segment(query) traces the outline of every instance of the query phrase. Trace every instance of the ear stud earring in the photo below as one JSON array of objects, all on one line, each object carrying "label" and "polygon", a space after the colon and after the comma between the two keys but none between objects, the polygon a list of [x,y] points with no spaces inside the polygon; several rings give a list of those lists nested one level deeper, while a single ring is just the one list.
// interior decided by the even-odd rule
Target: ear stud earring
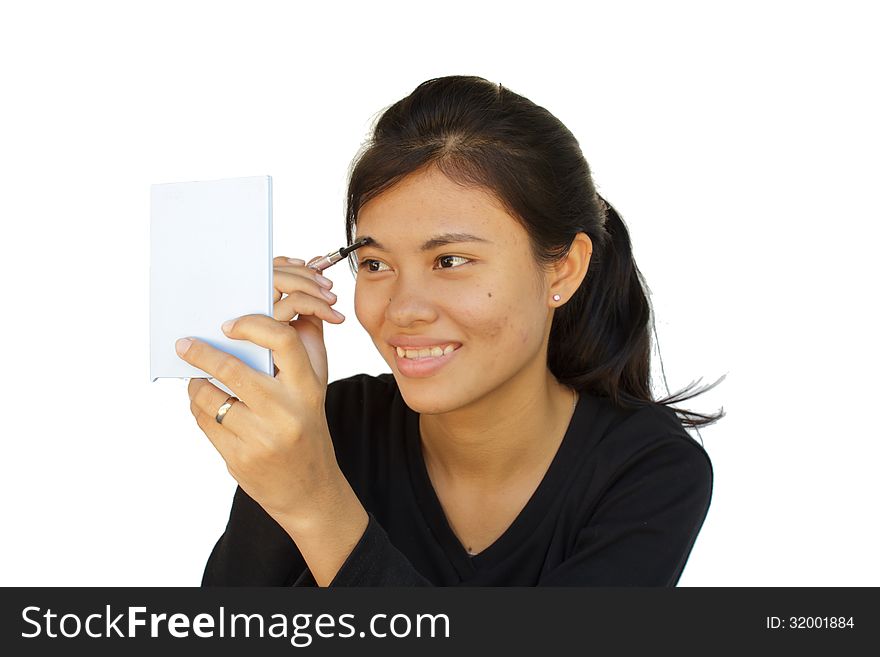
[{"label": "ear stud earring", "polygon": [[561,297],[559,294],[554,294],[552,298],[553,298],[554,301],[560,301]]}]

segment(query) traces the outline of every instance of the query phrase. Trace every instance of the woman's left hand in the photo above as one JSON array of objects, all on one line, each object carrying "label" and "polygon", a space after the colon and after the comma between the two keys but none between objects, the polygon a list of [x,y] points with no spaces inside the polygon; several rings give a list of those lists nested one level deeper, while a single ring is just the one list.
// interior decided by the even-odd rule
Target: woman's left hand
[{"label": "woman's left hand", "polygon": [[191,410],[199,426],[223,457],[230,473],[244,490],[286,529],[307,524],[317,508],[328,508],[339,489],[340,478],[344,478],[338,466],[326,418],[324,404],[326,385],[315,372],[307,350],[296,328],[266,315],[256,314],[239,317],[224,333],[231,338],[249,341],[272,350],[278,370],[276,377],[254,370],[239,359],[196,339],[180,357],[225,384],[239,400],[229,408],[221,424],[216,421],[216,413],[229,395],[203,378],[192,378],[188,387]]}]

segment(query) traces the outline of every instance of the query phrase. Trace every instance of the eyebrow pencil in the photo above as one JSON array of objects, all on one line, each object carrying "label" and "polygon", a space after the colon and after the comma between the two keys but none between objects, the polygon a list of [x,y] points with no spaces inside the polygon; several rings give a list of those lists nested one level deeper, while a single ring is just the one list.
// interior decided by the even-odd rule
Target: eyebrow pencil
[{"label": "eyebrow pencil", "polygon": [[305,265],[308,267],[318,271],[322,271],[343,259],[350,253],[355,250],[370,243],[373,240],[368,236],[355,242],[348,246],[343,247],[324,256],[319,256],[312,259]]}]

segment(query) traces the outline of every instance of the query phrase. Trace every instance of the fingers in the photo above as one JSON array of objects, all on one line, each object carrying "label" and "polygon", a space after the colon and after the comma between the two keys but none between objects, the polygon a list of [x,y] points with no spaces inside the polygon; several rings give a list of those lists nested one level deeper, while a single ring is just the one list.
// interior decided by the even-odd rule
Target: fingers
[{"label": "fingers", "polygon": [[[271,396],[271,389],[275,378],[252,368],[238,358],[199,339],[188,340],[178,340],[175,346],[179,357],[225,385],[234,395],[256,411],[260,410]],[[262,318],[280,328],[289,329],[286,325],[271,321],[267,316]]]},{"label": "fingers", "polygon": [[203,378],[192,378],[188,386],[188,393],[191,401],[190,409],[199,427],[206,435],[224,459],[228,461],[234,458],[239,445],[240,437],[248,426],[252,426],[253,412],[241,401],[235,402],[227,411],[221,424],[216,422],[216,416],[219,409],[225,402],[229,395]]},{"label": "fingers", "polygon": [[306,264],[304,260],[295,258],[289,258],[282,256],[277,257],[273,258],[273,265],[277,267],[281,266],[292,265],[304,265]]},{"label": "fingers", "polygon": [[291,292],[288,296],[275,303],[273,307],[273,317],[280,322],[288,321],[297,315],[313,315],[328,322],[338,324],[343,322],[346,317],[330,306],[331,302],[323,298],[319,299],[305,292]]},{"label": "fingers", "polygon": [[[330,307],[337,302],[337,296],[329,290],[333,283],[321,274],[303,264],[295,264],[280,256],[273,260],[274,273],[273,278],[274,292],[273,296],[274,308],[273,315],[276,321],[288,322],[298,315],[311,315],[332,323],[341,323],[346,317]],[[302,263],[302,260],[295,259],[295,263]]]},{"label": "fingers", "polygon": [[318,271],[312,268],[305,266],[305,262],[301,259],[296,259],[281,257],[277,257],[273,259],[273,268],[277,271],[282,271],[292,273],[297,273],[307,279],[315,281],[321,286],[329,290],[333,287],[333,282]]},{"label": "fingers", "polygon": [[[254,314],[238,317],[230,327],[223,328],[225,334],[231,338],[241,340],[246,340],[272,350],[274,361],[281,372],[295,379],[306,379],[315,376],[310,357],[297,329],[288,324],[272,320],[265,315]],[[255,405],[261,402],[256,399],[253,404],[249,404],[257,413],[261,412],[261,408]],[[219,379],[231,389],[236,390],[224,380]]]},{"label": "fingers", "polygon": [[287,291],[280,288],[275,278],[278,273],[286,271],[289,272],[299,271],[301,269],[307,269],[306,274],[311,275],[315,274],[314,270],[305,267],[305,261],[301,259],[289,258],[283,256],[273,257],[273,302],[278,302]]},{"label": "fingers", "polygon": [[[321,285],[311,275],[279,269],[275,269],[273,283],[276,290],[288,294],[295,292],[304,292],[310,294],[316,298],[329,302],[331,304],[336,302],[337,296],[327,288]],[[299,269],[311,272],[309,268],[301,268]]]}]

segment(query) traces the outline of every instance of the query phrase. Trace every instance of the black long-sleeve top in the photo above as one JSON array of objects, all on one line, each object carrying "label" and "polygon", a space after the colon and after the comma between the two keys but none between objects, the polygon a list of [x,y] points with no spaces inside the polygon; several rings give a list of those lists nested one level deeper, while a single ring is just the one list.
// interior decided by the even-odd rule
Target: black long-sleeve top
[{"label": "black long-sleeve top", "polygon": [[[506,531],[494,543],[476,555],[469,555],[452,530],[431,483],[422,455],[418,414],[407,407],[391,373],[375,376],[360,374],[329,384],[325,407],[338,464],[369,515],[368,527],[329,586],[674,586],[679,579],[707,513],[712,495],[713,469],[706,451],[687,434],[674,412],[658,403],[635,411],[618,410],[607,399],[582,393],[563,441],[538,488]],[[317,585],[293,539],[239,486],[234,495],[229,521],[207,562],[201,585],[250,585],[313,586]]]}]

